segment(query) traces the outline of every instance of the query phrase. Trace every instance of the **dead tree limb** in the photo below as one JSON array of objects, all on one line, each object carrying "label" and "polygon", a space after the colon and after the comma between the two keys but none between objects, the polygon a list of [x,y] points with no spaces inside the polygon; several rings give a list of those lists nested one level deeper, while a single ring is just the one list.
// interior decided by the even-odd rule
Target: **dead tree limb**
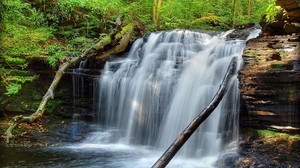
[{"label": "dead tree limb", "polygon": [[[101,40],[90,48],[84,51],[79,57],[75,57],[64,63],[60,65],[52,82],[46,93],[43,97],[41,102],[38,108],[34,113],[29,116],[18,115],[12,118],[13,124],[7,129],[5,133],[6,137],[6,141],[8,144],[13,137],[13,130],[20,124],[24,122],[30,123],[34,122],[41,117],[44,113],[47,104],[49,100],[54,98],[54,93],[63,75],[67,69],[75,65],[83,58],[88,58],[96,56],[100,53],[100,59],[107,59],[110,55],[120,53],[126,49],[131,39],[131,35],[132,35],[136,24],[131,23],[123,27],[119,32],[112,33],[114,34],[104,36]],[[119,44],[112,48],[106,51],[103,51],[105,47],[113,44],[112,43]]]},{"label": "dead tree limb", "polygon": [[224,78],[218,90],[213,98],[207,107],[204,109],[202,111],[184,130],[175,140],[164,153],[156,162],[152,167],[153,168],[163,168],[167,166],[167,165],[171,160],[184,144],[200,125],[201,123],[205,121],[218,105],[222,99],[225,94],[229,84],[231,77],[236,69],[237,59],[235,56],[231,61]]}]

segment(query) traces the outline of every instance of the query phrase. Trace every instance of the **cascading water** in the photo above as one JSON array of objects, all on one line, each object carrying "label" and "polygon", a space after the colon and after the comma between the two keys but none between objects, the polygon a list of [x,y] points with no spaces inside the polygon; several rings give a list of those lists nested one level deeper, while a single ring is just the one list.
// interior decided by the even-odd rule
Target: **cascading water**
[{"label": "cascading water", "polygon": [[[94,108],[98,115],[97,121],[102,129],[87,139],[86,143],[115,143],[131,145],[140,145],[147,146],[153,149],[162,151],[166,149],[195,116],[207,106],[218,89],[232,57],[238,57],[240,67],[242,61],[241,56],[246,40],[238,40],[226,41],[225,37],[230,32],[214,35],[197,32],[176,30],[169,32],[152,33],[146,38],[137,40],[133,45],[127,57],[107,62],[97,85],[95,92]],[[200,127],[182,148],[179,155],[183,157],[208,158],[217,158],[221,152],[232,147],[232,142],[237,141],[238,133],[239,95],[237,76],[231,79],[230,88],[220,104],[212,114]]]}]

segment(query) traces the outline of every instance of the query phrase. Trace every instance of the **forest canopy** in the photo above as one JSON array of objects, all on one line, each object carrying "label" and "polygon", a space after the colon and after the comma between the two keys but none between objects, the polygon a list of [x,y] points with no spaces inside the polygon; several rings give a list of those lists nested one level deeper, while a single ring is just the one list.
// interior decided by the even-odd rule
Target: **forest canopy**
[{"label": "forest canopy", "polygon": [[[115,28],[118,19],[122,18],[124,23],[129,23],[133,21],[138,22],[143,25],[146,32],[162,30],[179,29],[197,29],[221,31],[230,29],[237,25],[252,23],[258,23],[264,13],[270,21],[276,12],[276,8],[274,0],[170,0],[2,0],[0,7],[1,17],[0,38],[1,36],[0,61],[1,93],[5,93],[5,96],[12,96],[17,94],[24,83],[32,81],[38,78],[38,76],[28,71],[28,65],[31,60],[35,59],[44,60],[48,65],[54,69],[59,65],[59,61],[66,57],[75,57],[84,49],[88,47],[104,35],[110,33]],[[0,97],[0,102],[5,98]]]}]

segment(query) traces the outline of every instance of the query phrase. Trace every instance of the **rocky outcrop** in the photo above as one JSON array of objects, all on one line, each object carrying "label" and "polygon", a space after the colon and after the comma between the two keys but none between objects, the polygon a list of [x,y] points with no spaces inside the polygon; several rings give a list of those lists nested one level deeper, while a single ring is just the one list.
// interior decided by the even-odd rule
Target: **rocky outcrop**
[{"label": "rocky outcrop", "polygon": [[[21,70],[12,70],[12,72],[16,71],[15,75],[27,77],[28,76],[37,76],[37,79],[35,79],[31,82],[26,82],[22,85],[22,89],[15,95],[9,95],[3,94],[6,92],[5,88],[0,88],[0,117],[6,116],[23,114],[24,115],[33,113],[37,109],[40,102],[43,96],[46,92],[54,77],[55,71],[43,60],[31,60],[29,64],[27,69]],[[72,75],[68,74],[63,77],[63,79],[55,93],[55,99],[51,99],[47,107],[46,108],[47,114],[55,114],[62,115],[65,117],[71,118],[74,110],[75,109],[73,100]]]},{"label": "rocky outcrop", "polygon": [[300,124],[300,61],[299,56],[300,52],[299,43],[300,42],[299,35],[291,35],[289,36],[267,36],[251,40],[247,45],[244,51],[243,57],[245,65],[241,71],[239,76],[240,80],[240,86],[244,108],[242,111],[241,123],[244,126],[271,128],[284,130],[286,128],[299,132]]},{"label": "rocky outcrop", "polygon": [[286,12],[287,17],[287,21],[288,20],[292,22],[299,22],[300,20],[300,1],[298,0],[276,0],[276,5],[281,6],[287,13]]},{"label": "rocky outcrop", "polygon": [[296,0],[276,0],[276,5],[280,6],[282,9],[277,14],[275,18],[275,20],[268,22],[266,20],[262,20],[261,24],[265,32],[271,34],[289,34],[296,33],[300,32],[300,22],[299,24],[300,18],[300,1]]}]

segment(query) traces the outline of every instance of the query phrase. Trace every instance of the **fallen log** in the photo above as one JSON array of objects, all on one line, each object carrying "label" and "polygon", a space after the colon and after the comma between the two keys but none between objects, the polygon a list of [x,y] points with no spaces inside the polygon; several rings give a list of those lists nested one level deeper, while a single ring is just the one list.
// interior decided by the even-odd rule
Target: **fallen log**
[{"label": "fallen log", "polygon": [[[35,122],[38,119],[44,114],[46,106],[49,100],[54,98],[54,93],[63,75],[67,69],[77,64],[81,59],[86,58],[90,58],[96,56],[100,53],[100,59],[107,59],[111,55],[119,53],[126,49],[130,41],[134,31],[135,27],[135,23],[130,23],[122,28],[120,31],[112,33],[112,34],[104,36],[99,42],[95,44],[90,48],[85,50],[80,56],[71,58],[69,61],[64,61],[59,67],[52,82],[45,95],[44,95],[38,108],[34,113],[28,116],[19,115],[12,118],[13,123],[9,127],[5,132],[6,138],[6,143],[9,143],[12,138],[14,137],[13,132],[14,129],[24,122],[29,123]],[[103,51],[108,45],[111,49]],[[113,47],[109,46],[113,44],[118,44]]]},{"label": "fallen log", "polygon": [[237,59],[235,56],[231,61],[226,73],[220,86],[218,90],[213,98],[207,107],[201,111],[201,113],[185,128],[183,132],[179,134],[177,138],[175,140],[164,153],[155,163],[152,167],[153,168],[163,168],[167,166],[167,165],[171,160],[184,144],[196,130],[201,124],[201,123],[205,121],[218,105],[227,91],[228,85],[233,74],[236,69]]}]

